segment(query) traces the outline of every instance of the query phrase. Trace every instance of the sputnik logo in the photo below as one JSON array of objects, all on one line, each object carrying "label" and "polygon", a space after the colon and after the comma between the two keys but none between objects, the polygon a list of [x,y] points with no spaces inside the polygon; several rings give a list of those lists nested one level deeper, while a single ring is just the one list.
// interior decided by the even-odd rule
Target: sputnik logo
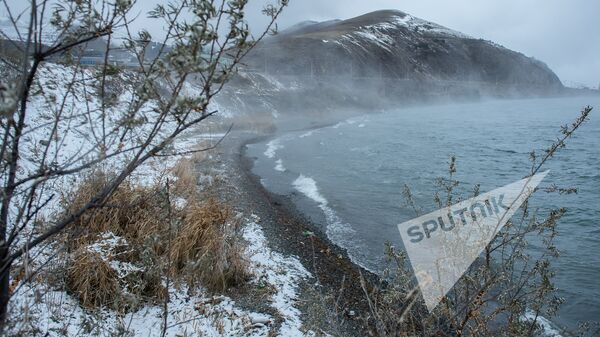
[{"label": "sputnik logo", "polygon": [[519,208],[550,171],[546,171],[467,200],[461,202],[398,225],[406,251],[417,279],[428,310],[432,312],[443,298]]}]

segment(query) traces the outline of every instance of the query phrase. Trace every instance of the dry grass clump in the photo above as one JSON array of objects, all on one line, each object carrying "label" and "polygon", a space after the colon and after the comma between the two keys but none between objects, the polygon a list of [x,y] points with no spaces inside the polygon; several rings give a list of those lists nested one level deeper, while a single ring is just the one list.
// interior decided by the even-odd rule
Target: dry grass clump
[{"label": "dry grass clump", "polygon": [[[62,242],[70,253],[67,264],[64,283],[69,291],[77,296],[83,305],[88,308],[107,307],[122,311],[131,309],[144,302],[160,302],[167,296],[163,281],[168,276],[178,284],[185,283],[191,291],[196,287],[201,286],[213,292],[223,291],[247,280],[249,275],[238,228],[229,206],[211,197],[203,203],[196,188],[196,178],[193,168],[194,158],[180,162],[173,171],[178,179],[172,186],[141,187],[126,181],[103,206],[90,210],[65,232]],[[71,212],[88,202],[93,194],[106,185],[110,176],[103,172],[96,172],[83,180],[68,199],[63,201],[66,212]],[[175,205],[174,197],[181,197],[185,190],[187,203],[184,209]]]},{"label": "dry grass clump", "polygon": [[86,249],[79,249],[74,255],[72,263],[67,269],[67,287],[80,301],[82,305],[88,308],[109,307],[113,308],[120,297],[121,291],[118,280],[118,276],[116,272],[98,253],[90,251]]},{"label": "dry grass clump", "polygon": [[[165,217],[166,199],[157,188],[140,187],[125,181],[116,191],[104,206],[93,209],[87,212],[72,225],[67,244],[75,249],[93,242],[97,240],[99,235],[109,232],[125,238],[132,244],[141,244],[150,238],[154,238],[165,230]],[[86,178],[74,191],[70,200],[65,201],[67,212],[77,209],[89,202],[90,198],[107,184],[109,175],[101,171],[97,171]],[[161,244],[153,248],[159,251],[164,248]]]},{"label": "dry grass clump", "polygon": [[185,214],[179,231],[173,243],[170,256],[175,272],[184,274],[188,276],[187,280],[188,284],[194,284],[196,278],[200,279],[200,283],[210,291],[222,291],[246,281],[248,277],[247,261],[243,258],[241,243],[238,239],[238,223],[232,220],[230,208],[214,199],[210,199],[204,203],[195,203],[189,206]]},{"label": "dry grass clump", "polygon": [[197,166],[201,163],[209,158],[209,151],[204,150],[210,149],[215,145],[216,141],[212,140],[204,140],[199,142],[194,148],[195,152],[192,154],[182,158],[169,171],[176,179],[172,182],[171,189],[172,194],[178,197],[185,198],[186,200],[195,199],[198,197],[197,184],[198,186],[199,180]]},{"label": "dry grass clump", "polygon": [[[165,209],[169,208],[168,199],[158,188],[136,186],[128,181],[120,186],[109,200],[102,206],[89,211],[72,225],[62,238],[67,250],[73,252],[69,258],[65,283],[68,290],[77,295],[83,305],[90,308],[107,306],[116,309],[125,310],[145,301],[159,301],[165,298],[165,289],[161,282],[160,264],[161,258],[167,251],[166,237],[169,227]],[[95,193],[106,185],[109,177],[105,172],[97,171],[85,178],[72,194],[72,199],[64,201],[66,212],[74,210],[88,202]],[[125,275],[120,275],[108,262],[134,267]],[[103,243],[107,234],[121,239],[118,244],[107,245]],[[110,293],[107,301],[105,298],[105,289]]]},{"label": "dry grass clump", "polygon": [[183,158],[171,169],[171,173],[177,178],[173,184],[172,189],[173,193],[177,195],[187,199],[195,195],[195,187],[197,183],[197,174],[195,169],[196,161],[194,158]]}]

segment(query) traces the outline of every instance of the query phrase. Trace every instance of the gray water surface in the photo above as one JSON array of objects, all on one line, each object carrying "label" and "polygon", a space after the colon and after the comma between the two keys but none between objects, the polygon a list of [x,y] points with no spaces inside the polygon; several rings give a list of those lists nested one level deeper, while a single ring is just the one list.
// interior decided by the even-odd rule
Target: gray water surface
[{"label": "gray water surface", "polygon": [[[287,133],[265,142],[248,146],[248,155],[256,157],[254,172],[261,177],[264,185],[275,193],[291,195],[301,208],[316,222],[323,224],[323,231],[336,243],[346,249],[355,261],[376,272],[384,267],[384,242],[403,247],[396,225],[415,217],[415,212],[404,204],[402,193],[405,184],[410,186],[417,203],[426,213],[437,209],[433,201],[436,178],[447,176],[449,158],[456,155],[458,172],[456,176],[466,197],[475,184],[480,184],[482,193],[521,179],[530,171],[529,153],[534,149],[540,153],[560,135],[560,126],[573,121],[585,105],[600,107],[600,97],[492,101],[450,105],[406,108],[353,118],[333,126],[309,131]],[[600,321],[600,180],[600,111],[593,111],[589,121],[546,166],[551,172],[541,186],[577,187],[579,194],[561,196],[537,192],[532,201],[543,212],[559,206],[568,208],[568,215],[560,221],[557,245],[563,255],[555,263],[556,275],[555,282],[566,301],[555,321],[574,330],[580,321]]]}]

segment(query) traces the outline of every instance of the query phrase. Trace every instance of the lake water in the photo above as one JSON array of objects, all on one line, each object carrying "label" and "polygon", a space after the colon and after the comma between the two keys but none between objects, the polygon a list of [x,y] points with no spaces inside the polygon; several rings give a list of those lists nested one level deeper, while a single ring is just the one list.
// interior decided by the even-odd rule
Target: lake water
[{"label": "lake water", "polygon": [[577,187],[579,194],[562,196],[542,193],[535,194],[532,201],[542,212],[559,206],[568,208],[568,214],[560,221],[557,245],[563,255],[555,263],[556,275],[555,282],[566,301],[554,322],[573,329],[579,321],[600,321],[600,174],[600,98],[567,98],[491,101],[474,103],[405,108],[353,118],[336,125],[310,131],[285,133],[263,143],[249,145],[248,154],[256,158],[254,172],[261,177],[264,185],[273,192],[290,196],[311,219],[323,225],[323,230],[332,241],[345,248],[356,262],[374,271],[379,271],[384,267],[383,258],[384,242],[403,247],[396,225],[415,217],[414,211],[404,204],[402,193],[404,185],[408,185],[425,213],[436,210],[432,195],[439,190],[435,185],[436,178],[446,176],[450,156],[457,157],[457,176],[466,195],[476,184],[480,184],[482,193],[524,178],[530,170],[529,152],[547,148],[560,134],[560,126],[573,121],[585,105],[596,106],[599,111],[593,111],[589,120],[545,168],[552,170],[541,186]]}]

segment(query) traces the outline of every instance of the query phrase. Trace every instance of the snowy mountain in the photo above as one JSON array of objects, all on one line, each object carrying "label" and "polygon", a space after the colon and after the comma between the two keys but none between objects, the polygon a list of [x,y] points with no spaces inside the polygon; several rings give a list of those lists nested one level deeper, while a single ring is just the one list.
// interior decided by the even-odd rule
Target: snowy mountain
[{"label": "snowy mountain", "polygon": [[[280,77],[291,76],[311,78],[352,78],[371,81],[375,79],[412,81],[418,83],[435,83],[451,86],[457,82],[465,88],[465,92],[480,88],[489,93],[496,93],[500,96],[524,94],[550,94],[563,89],[560,80],[544,63],[491,42],[477,39],[434,23],[410,15],[401,11],[383,10],[342,21],[336,20],[319,23],[313,22],[304,22],[284,31],[260,44],[247,61],[253,70]],[[393,83],[388,83],[388,88],[393,87]]]}]

